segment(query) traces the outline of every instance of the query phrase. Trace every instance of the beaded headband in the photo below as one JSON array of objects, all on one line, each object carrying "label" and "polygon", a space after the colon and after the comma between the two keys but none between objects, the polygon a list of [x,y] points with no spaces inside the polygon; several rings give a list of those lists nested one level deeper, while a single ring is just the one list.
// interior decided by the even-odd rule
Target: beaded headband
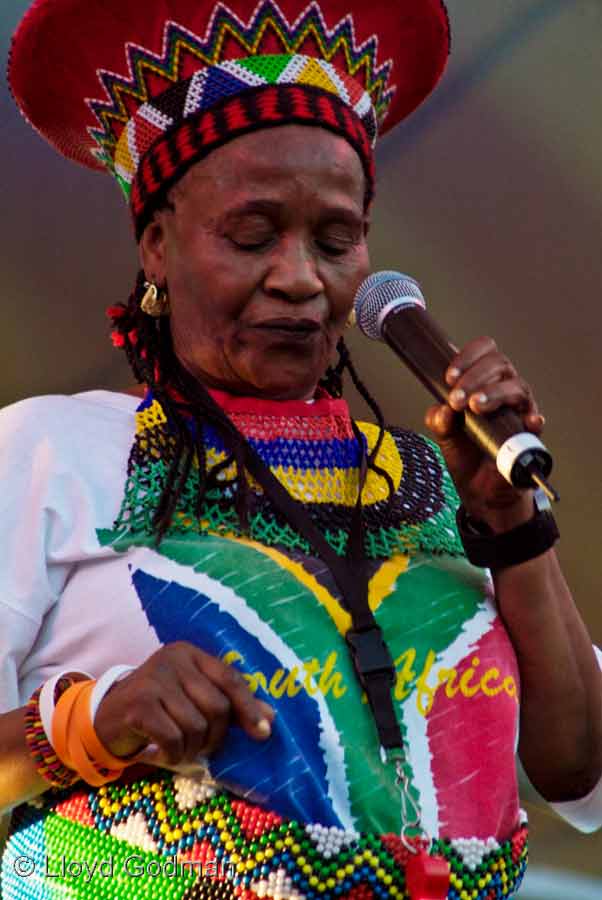
[{"label": "beaded headband", "polygon": [[227,0],[146,0],[142,16],[139,0],[35,0],[14,36],[9,67],[9,84],[26,119],[65,156],[94,169],[109,168],[130,200],[138,237],[165,193],[191,165],[228,140],[256,129],[294,123],[322,126],[347,139],[358,152],[370,185],[373,181],[373,150],[375,139],[410,113],[431,91],[443,71],[449,51],[449,27],[442,0],[311,0]]}]

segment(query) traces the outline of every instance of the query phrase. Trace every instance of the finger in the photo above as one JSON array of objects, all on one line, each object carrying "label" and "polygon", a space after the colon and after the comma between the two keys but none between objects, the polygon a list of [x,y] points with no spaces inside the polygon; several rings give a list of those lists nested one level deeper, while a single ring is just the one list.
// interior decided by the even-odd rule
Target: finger
[{"label": "finger", "polygon": [[166,760],[163,760],[163,753],[160,746],[153,742],[149,742],[134,758],[135,763],[157,766],[161,763],[166,764]]},{"label": "finger", "polygon": [[[190,760],[197,756],[210,740],[211,720],[215,708],[223,712],[222,706],[227,706],[227,701],[220,705],[214,698],[215,689],[205,677],[201,677],[189,658],[193,646],[182,641],[165,647],[152,656],[147,663],[146,683],[137,688],[133,701],[137,703],[140,699],[139,691],[144,691],[151,695],[155,694],[165,711],[177,728],[182,737],[182,747],[178,749],[181,759]],[[191,696],[191,691],[187,689],[187,684],[196,687],[198,696]],[[221,730],[223,735],[227,726],[227,720]],[[196,700],[207,698],[205,703]],[[230,710],[225,709],[226,719]]]},{"label": "finger", "polygon": [[521,379],[517,377],[487,384],[483,389],[469,395],[466,402],[468,407],[477,414],[491,412],[502,406],[507,406],[524,416],[538,416],[539,412],[529,386]]},{"label": "finger", "polygon": [[186,675],[182,682],[184,689],[196,707],[202,714],[207,724],[207,728],[203,742],[196,750],[205,754],[213,752],[220,747],[223,743],[232,720],[233,709],[229,697],[208,677],[195,666],[191,664],[191,673]]},{"label": "finger", "polygon": [[208,761],[206,756],[199,756],[190,761],[184,761],[174,764],[167,761],[163,752],[157,744],[151,743],[132,759],[132,763],[156,767],[159,766],[170,770],[180,775],[191,778],[206,778],[208,773]]},{"label": "finger", "polygon": [[527,414],[524,418],[525,424],[528,430],[538,435],[542,433],[544,429],[546,421],[544,416],[538,412]]},{"label": "finger", "polygon": [[213,753],[224,741],[231,719],[231,704],[229,698],[197,664],[198,658],[209,660],[213,658],[186,642],[177,642],[169,646],[166,661],[155,669],[154,678],[161,683],[161,697],[166,709],[183,732],[185,739],[184,759],[190,760],[201,754]]},{"label": "finger", "polygon": [[458,418],[453,410],[447,404],[443,405],[435,404],[428,409],[425,415],[425,423],[437,438],[444,439],[457,432],[459,425]]},{"label": "finger", "polygon": [[229,719],[229,703],[212,684],[196,673],[195,693],[191,696],[185,680],[181,678],[180,683],[170,685],[170,689],[162,693],[161,700],[163,707],[181,733],[183,745],[181,760],[190,761],[203,752],[209,752],[221,744],[227,730]]},{"label": "finger", "polygon": [[491,337],[483,336],[472,340],[463,347],[450,362],[445,376],[447,384],[451,386],[455,384],[465,371],[475,364],[480,358],[488,354],[498,352],[496,343]]},{"label": "finger", "polygon": [[275,715],[275,711],[271,706],[257,698],[252,694],[246,681],[238,670],[216,658],[199,651],[196,660],[197,664],[207,676],[227,697],[232,707],[232,714],[246,732],[251,736],[257,739],[265,739],[271,735],[271,724]]},{"label": "finger", "polygon": [[450,405],[457,411],[462,411],[468,404],[470,396],[478,393],[493,383],[518,377],[515,369],[506,357],[497,352],[484,355],[468,369],[461,376],[455,383],[448,399]]},{"label": "finger", "polygon": [[132,732],[145,738],[149,744],[140,753],[150,757],[153,752],[151,745],[155,745],[158,749],[155,753],[156,760],[155,764],[159,765],[162,761],[172,765],[178,764],[184,757],[185,749],[185,738],[183,733],[163,706],[160,700],[156,699],[152,702],[142,702],[131,707],[127,712],[124,718],[124,724]]}]

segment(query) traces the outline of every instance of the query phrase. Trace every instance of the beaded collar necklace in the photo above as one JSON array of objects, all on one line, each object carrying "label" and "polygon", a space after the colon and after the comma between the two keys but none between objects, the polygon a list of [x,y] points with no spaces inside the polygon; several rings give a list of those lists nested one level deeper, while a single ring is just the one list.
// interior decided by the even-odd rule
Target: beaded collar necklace
[{"label": "beaded collar necklace", "polygon": [[[320,393],[312,405],[302,401],[282,402],[233,396],[216,390],[211,395],[294,499],[302,503],[337,554],[344,555],[359,482],[359,448],[346,401]],[[452,514],[458,499],[435,443],[410,431],[390,427],[386,432],[375,463],[390,474],[395,492],[391,502],[386,480],[369,468],[362,494],[365,554],[370,559],[385,559],[397,553],[463,555]],[[136,432],[129,459],[125,495],[114,528],[139,542],[152,543],[152,521],[175,449],[174,429],[158,399],[149,390],[136,411]],[[195,460],[177,505],[168,536],[212,533],[232,537],[243,536],[231,493],[227,486],[236,474],[236,463],[225,468],[205,497],[200,516],[194,514],[199,485],[199,467]],[[258,484],[250,479],[249,537],[262,543],[295,552],[312,553],[308,544],[277,512]],[[208,471],[225,462],[229,452],[215,427],[208,423],[202,425]],[[358,422],[359,433],[368,452],[375,446],[379,430],[374,424]]]}]

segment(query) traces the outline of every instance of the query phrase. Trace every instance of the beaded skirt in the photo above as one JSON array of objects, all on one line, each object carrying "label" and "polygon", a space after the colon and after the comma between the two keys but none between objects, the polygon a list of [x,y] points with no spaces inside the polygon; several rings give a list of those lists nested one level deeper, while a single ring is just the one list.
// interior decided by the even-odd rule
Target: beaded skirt
[{"label": "beaded skirt", "polygon": [[[95,898],[99,900],[139,900],[151,896],[156,900],[217,900],[269,898],[275,900],[410,900],[403,872],[409,853],[396,834],[375,835],[292,821],[224,792],[209,783],[159,770],[150,777],[114,783],[96,790],[77,787],[61,795],[49,793],[37,805],[25,804],[15,811],[2,865],[3,900],[53,900],[57,898]],[[505,841],[471,839],[435,840],[431,852],[445,856],[452,867],[448,900],[500,900],[513,897],[520,886],[527,863],[527,829],[524,823]]]}]

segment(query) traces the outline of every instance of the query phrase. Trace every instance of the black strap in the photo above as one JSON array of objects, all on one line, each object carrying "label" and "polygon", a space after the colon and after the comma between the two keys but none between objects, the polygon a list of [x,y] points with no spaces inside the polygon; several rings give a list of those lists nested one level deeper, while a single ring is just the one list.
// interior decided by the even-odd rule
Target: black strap
[{"label": "black strap", "polygon": [[364,550],[364,538],[361,495],[367,472],[367,463],[362,436],[354,422],[353,427],[361,454],[358,497],[352,520],[346,557],[338,556],[302,505],[294,500],[212,397],[207,392],[207,407],[214,423],[221,425],[226,433],[237,438],[244,451],[245,467],[297,532],[306,539],[328,567],[338,586],[352,619],[352,627],[345,635],[357,677],[367,696],[382,747],[386,749],[402,747],[403,741],[396,715],[391,691],[395,681],[395,666],[381,630],[369,606],[368,597],[369,573]]},{"label": "black strap", "polygon": [[560,536],[558,528],[550,509],[549,501],[545,500],[540,508],[536,492],[534,503],[534,514],[532,518],[508,531],[496,534],[483,522],[473,519],[462,505],[458,508],[456,516],[459,533],[467,558],[473,565],[490,569],[494,572],[512,566],[521,564],[542,554],[551,548]]}]

